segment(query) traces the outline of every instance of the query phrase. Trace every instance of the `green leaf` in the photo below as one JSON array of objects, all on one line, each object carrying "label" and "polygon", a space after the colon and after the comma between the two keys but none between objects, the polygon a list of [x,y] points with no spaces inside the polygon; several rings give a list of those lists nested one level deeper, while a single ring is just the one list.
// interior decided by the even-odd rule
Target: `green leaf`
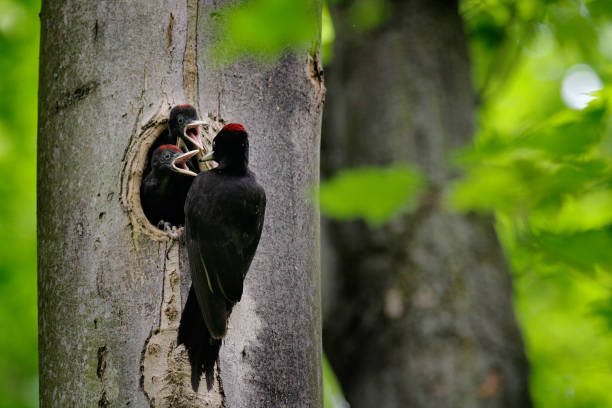
[{"label": "green leaf", "polygon": [[612,331],[612,295],[609,298],[592,302],[591,305],[591,310],[592,314],[602,319],[606,326],[607,330]]},{"label": "green leaf", "polygon": [[546,262],[559,263],[565,263],[570,266],[591,274],[596,267],[603,268],[608,271],[612,271],[612,230],[608,229],[592,230],[569,233],[537,232],[535,247],[547,257]]},{"label": "green leaf", "polygon": [[324,408],[345,408],[349,406],[345,399],[340,384],[325,354],[323,354],[322,362],[323,368],[323,386]]},{"label": "green leaf", "polygon": [[333,218],[342,219],[350,219],[361,218],[373,225],[380,225],[404,210],[413,208],[417,194],[423,186],[423,177],[409,165],[398,165],[391,167],[365,167],[341,171],[332,179],[322,182],[319,191],[319,200],[323,213]]},{"label": "green leaf", "polygon": [[220,63],[229,63],[245,55],[258,58],[264,61],[272,61],[276,59],[283,53],[292,49],[301,49],[318,50],[321,39],[321,29],[320,12],[315,1],[259,0],[254,0],[229,7],[217,15],[220,24],[221,34],[220,39],[212,48],[211,56]]},{"label": "green leaf", "polygon": [[568,195],[564,200],[559,212],[554,216],[543,217],[549,230],[560,232],[566,232],[585,231],[603,228],[612,223],[612,190],[597,190],[586,194],[575,196]]},{"label": "green leaf", "polygon": [[564,110],[555,115],[550,119],[543,122],[517,140],[517,144],[527,147],[544,150],[551,154],[559,156],[570,155],[578,155],[583,153],[602,139],[604,135],[603,119],[606,112],[605,105],[601,100],[596,99],[583,111],[576,111]]},{"label": "green leaf", "polygon": [[333,45],[335,37],[335,33],[333,21],[328,7],[324,3],[322,10],[322,22],[321,45],[321,56],[323,65],[326,66],[330,64],[332,60],[333,56]]}]

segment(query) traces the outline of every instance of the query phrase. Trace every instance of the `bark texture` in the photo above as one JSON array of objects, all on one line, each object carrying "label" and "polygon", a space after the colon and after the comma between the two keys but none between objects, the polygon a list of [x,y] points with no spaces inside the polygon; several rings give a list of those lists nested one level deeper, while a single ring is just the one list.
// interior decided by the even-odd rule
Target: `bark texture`
[{"label": "bark texture", "polygon": [[528,367],[513,310],[511,280],[490,218],[448,213],[441,209],[440,196],[456,172],[449,165],[449,153],[469,142],[474,132],[474,99],[471,88],[466,43],[455,1],[410,0],[389,2],[391,11],[389,20],[370,32],[360,32],[352,25],[346,7],[332,7],[336,36],[333,64],[328,72],[328,95],[324,120],[322,168],[325,177],[341,168],[369,164],[384,165],[394,162],[408,162],[416,165],[429,177],[429,191],[415,214],[402,216],[380,229],[371,229],[361,222],[327,222],[324,227],[330,250],[324,245],[324,346],[352,407],[527,407],[531,405],[527,384]]},{"label": "bark texture", "polygon": [[[216,71],[208,61],[206,52],[214,38],[217,12],[230,1],[196,0],[142,0],[127,2],[70,0],[42,2],[38,158],[38,222],[40,397],[41,407],[76,406],[128,407],[254,406],[322,406],[320,360],[319,219],[317,211],[309,204],[303,191],[318,180],[322,85],[311,73],[315,59],[306,52],[293,54],[266,68],[244,62]],[[197,395],[189,389],[189,369],[184,351],[176,347],[176,330],[189,279],[182,257],[183,247],[147,222],[140,207],[138,190],[148,148],[164,127],[170,105],[187,102],[194,103],[201,116],[209,120],[209,136],[225,121],[242,122],[251,134],[251,166],[267,193],[268,203],[261,243],[246,279],[243,299],[234,309],[222,349],[216,384],[211,393],[203,386]]]}]

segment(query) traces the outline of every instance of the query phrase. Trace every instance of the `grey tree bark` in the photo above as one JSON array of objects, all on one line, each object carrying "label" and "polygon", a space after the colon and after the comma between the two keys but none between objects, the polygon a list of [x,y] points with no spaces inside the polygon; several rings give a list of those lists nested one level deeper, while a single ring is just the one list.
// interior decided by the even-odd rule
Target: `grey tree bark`
[{"label": "grey tree bark", "polygon": [[395,162],[408,162],[418,166],[429,179],[429,190],[415,214],[402,216],[380,229],[369,228],[362,222],[325,222],[323,242],[324,310],[324,347],[352,407],[531,407],[527,384],[528,368],[520,333],[513,313],[511,280],[490,218],[469,214],[451,214],[443,210],[440,197],[457,173],[448,163],[451,151],[469,142],[474,132],[475,101],[470,84],[470,68],[461,21],[455,1],[408,0],[390,2],[390,20],[369,32],[360,32],[353,27],[346,6],[331,7],[336,35],[333,64],[327,73],[328,90],[322,144],[322,175],[329,176],[341,168],[368,164],[385,165]]},{"label": "grey tree bark", "polygon": [[[319,148],[323,87],[318,76],[317,58],[306,51],[290,54],[266,69],[244,61],[216,71],[205,55],[215,37],[218,11],[232,1],[194,0],[143,0],[123,2],[67,0],[42,2],[38,158],[38,221],[40,397],[41,407],[96,406],[108,407],[283,406],[316,407],[322,405],[318,213],[308,202],[304,191],[319,180]],[[196,395],[189,386],[189,368],[184,350],[176,345],[176,331],[189,279],[183,260],[184,248],[146,221],[139,203],[139,186],[149,147],[163,129],[171,104],[192,102],[207,121],[209,139],[224,121],[242,122],[251,134],[251,166],[267,193],[268,205],[262,240],[246,280],[243,299],[234,309],[221,352],[216,384],[210,393],[204,385]],[[312,0],[314,9],[320,9],[319,0]]]}]

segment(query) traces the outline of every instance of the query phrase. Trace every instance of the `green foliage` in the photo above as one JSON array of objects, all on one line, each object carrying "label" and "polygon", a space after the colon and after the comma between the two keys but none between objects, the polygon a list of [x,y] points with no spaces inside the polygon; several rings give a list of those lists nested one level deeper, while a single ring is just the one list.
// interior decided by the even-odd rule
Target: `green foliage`
[{"label": "green foliage", "polygon": [[356,29],[362,31],[370,30],[377,27],[389,18],[391,13],[391,8],[387,0],[355,0],[348,6],[348,14],[349,20]]},{"label": "green foliage", "polygon": [[38,35],[39,29],[38,17],[39,1],[26,1],[0,0],[0,174],[4,175],[0,188],[0,236],[2,240],[0,247],[0,351],[0,407],[38,407],[37,362],[37,338],[36,265],[36,198],[35,194],[36,176],[36,131]]},{"label": "green foliage", "polygon": [[606,88],[582,111],[563,98],[566,75],[578,64],[589,64],[605,87],[609,87],[612,72],[609,68],[612,55],[607,38],[612,38],[612,3],[608,1],[551,0],[547,1],[494,1],[462,0],[461,8],[470,38],[475,83],[483,103],[479,108],[478,131],[475,143],[457,154],[455,162],[465,170],[465,178],[455,185],[450,197],[455,209],[494,213],[498,221],[497,230],[514,271],[517,309],[525,337],[531,368],[531,391],[537,407],[595,407],[612,406],[609,390],[612,385],[612,324],[612,129],[612,93]]},{"label": "green foliage", "polygon": [[218,42],[211,50],[211,56],[220,63],[229,63],[246,55],[252,56],[264,61],[273,61],[290,49],[308,49],[315,53],[320,45],[321,29],[320,13],[316,1],[304,0],[297,1],[275,0],[254,0],[229,7],[220,13],[215,13],[214,17],[219,20],[220,38]]},{"label": "green foliage", "polygon": [[322,182],[319,191],[319,198],[322,212],[331,217],[339,219],[349,219],[362,218],[372,225],[380,225],[401,212],[414,207],[415,199],[423,184],[423,180],[420,174],[409,165],[396,165],[388,167],[366,167],[343,170],[330,180]]},{"label": "green foliage", "polygon": [[612,166],[605,153],[598,149],[605,134],[604,123],[606,105],[601,99],[593,102],[589,108],[583,111],[564,110],[513,134],[500,135],[483,127],[477,144],[459,156],[459,161],[467,170],[469,176],[465,182],[457,186],[454,197],[457,208],[496,211],[523,211],[565,209],[566,215],[570,207],[564,205],[572,200],[576,201],[575,194],[597,191],[597,186],[611,182],[610,170]]},{"label": "green foliage", "polygon": [[330,14],[329,9],[325,3],[322,9],[322,24],[321,43],[321,47],[322,63],[326,66],[330,63],[333,57],[333,44],[335,37],[335,33],[332,19]]},{"label": "green foliage", "polygon": [[348,405],[343,395],[342,390],[330,364],[325,355],[323,355],[322,365],[323,369],[323,374],[324,408],[346,408]]},{"label": "green foliage", "polygon": [[577,407],[610,407],[609,391],[612,387],[612,377],[609,363],[612,359],[612,339],[599,317],[594,315],[593,310],[594,301],[609,304],[609,291],[602,287],[598,279],[583,279],[570,274],[565,270],[550,270],[540,267],[514,280],[517,293],[517,309],[524,331],[524,337],[531,364],[531,391],[538,407],[572,408]]}]

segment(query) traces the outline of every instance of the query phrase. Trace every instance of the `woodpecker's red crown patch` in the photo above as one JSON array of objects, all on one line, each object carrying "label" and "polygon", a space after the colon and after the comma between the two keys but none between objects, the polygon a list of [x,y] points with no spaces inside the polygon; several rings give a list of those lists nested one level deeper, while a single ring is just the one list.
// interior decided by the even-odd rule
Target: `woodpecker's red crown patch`
[{"label": "woodpecker's red crown patch", "polygon": [[246,130],[243,125],[242,125],[238,123],[230,123],[226,125],[225,125],[222,130],[225,131],[241,131],[246,132]]},{"label": "woodpecker's red crown patch", "polygon": [[165,144],[167,145],[161,145],[158,149],[162,151],[165,150],[173,150],[182,153],[182,150],[175,145],[169,144]]}]

